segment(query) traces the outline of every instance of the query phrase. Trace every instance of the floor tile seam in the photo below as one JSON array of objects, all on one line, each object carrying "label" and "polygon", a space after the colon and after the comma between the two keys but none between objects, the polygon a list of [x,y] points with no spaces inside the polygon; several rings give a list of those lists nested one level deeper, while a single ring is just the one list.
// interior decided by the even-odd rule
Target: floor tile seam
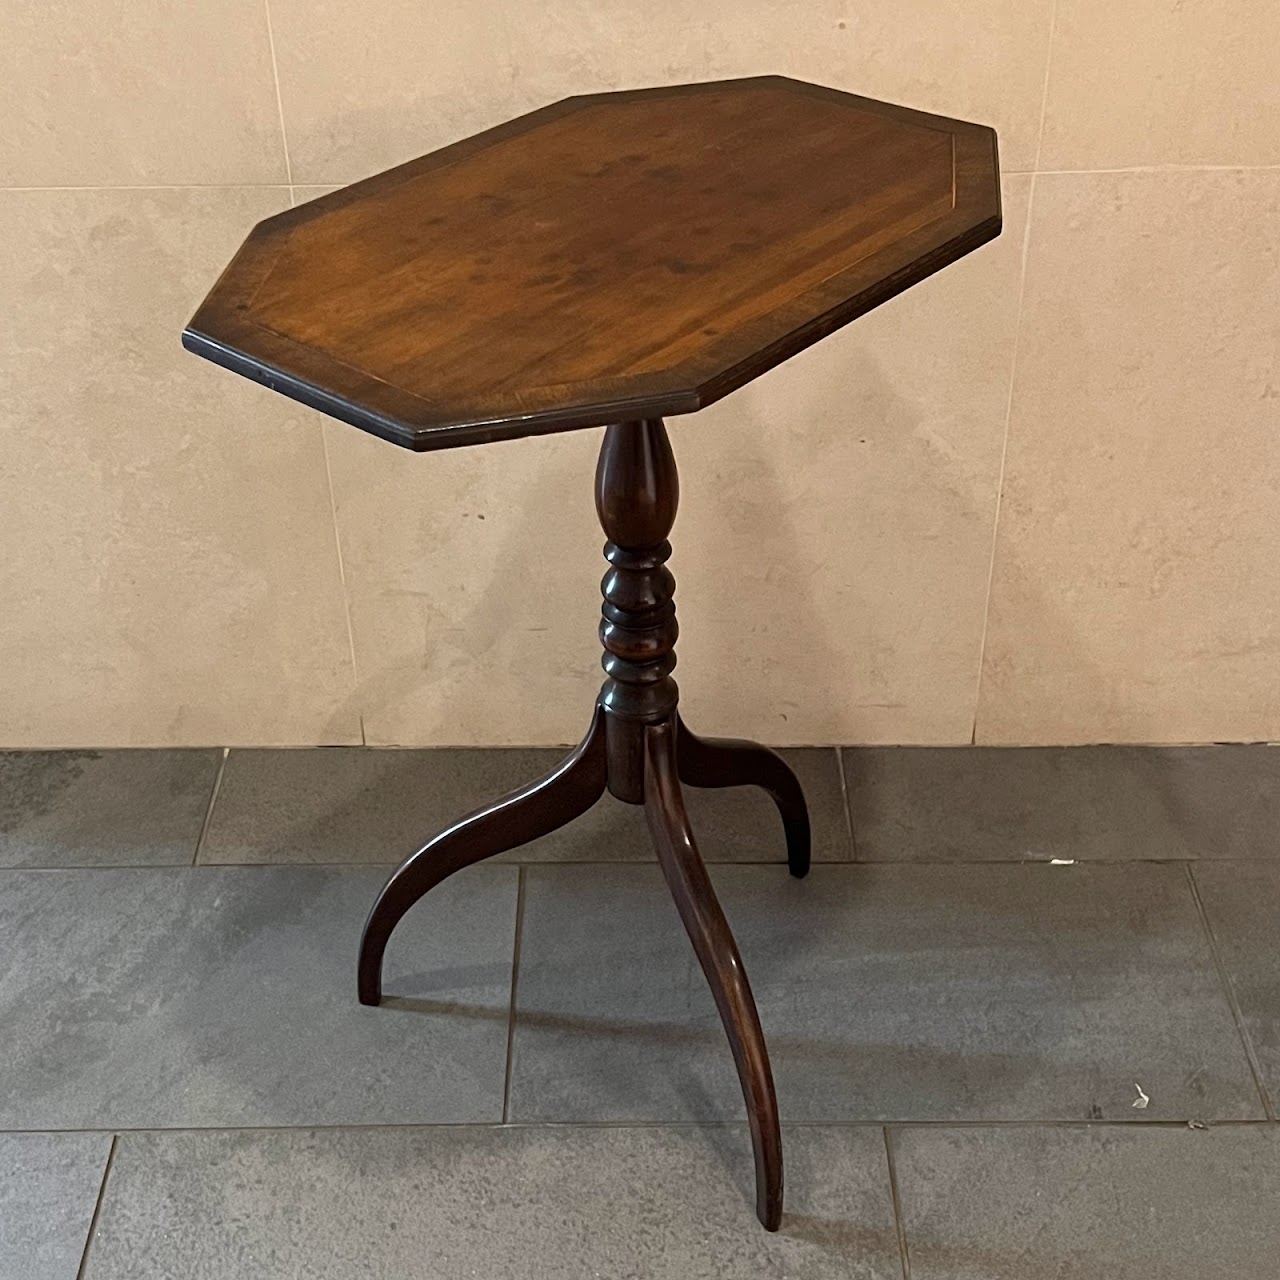
[{"label": "floor tile seam", "polygon": [[509,1117],[514,1057],[514,1044],[517,1022],[517,1006],[520,959],[526,898],[526,875],[522,865],[518,873],[509,1003],[502,1106],[502,1124],[508,1124]]},{"label": "floor tile seam", "polygon": [[[961,868],[969,867],[1169,867],[1274,867],[1280,860],[1273,854],[1247,858],[1074,858],[1068,860],[1044,858],[905,858],[813,859],[813,868],[841,872],[867,867]],[[0,867],[0,875],[15,872],[158,872],[162,870],[199,870],[204,873],[219,870],[257,870],[290,868],[296,870],[395,870],[404,860],[308,861],[288,859],[226,863],[205,858],[197,863],[35,863]],[[588,867],[658,867],[657,858],[560,858],[536,859],[496,858],[481,864],[486,871],[498,868],[564,870]],[[711,870],[721,867],[787,867],[782,855],[765,858],[714,858],[704,859]]]},{"label": "floor tile seam", "polygon": [[[241,1134],[360,1133],[457,1131],[498,1132],[525,1130],[743,1130],[749,1125],[745,1117],[735,1119],[705,1120],[487,1120],[408,1122],[308,1123],[265,1125],[203,1125],[36,1128],[0,1128],[0,1137],[47,1137],[108,1134],[116,1140],[139,1136]],[[1267,1118],[1195,1120],[1147,1119],[1080,1120],[1076,1119],[976,1120],[885,1118],[781,1121],[783,1131],[824,1130],[1018,1131],[1032,1129],[1093,1130],[1144,1132],[1148,1131],[1277,1130],[1277,1123]]]},{"label": "floor tile seam", "polygon": [[841,860],[852,863],[858,861],[858,844],[853,820],[852,807],[844,759],[844,748],[836,745],[835,752],[846,832],[849,842],[849,857]]},{"label": "floor tile seam", "polygon": [[76,1275],[76,1280],[83,1280],[100,1218],[108,1182],[113,1165],[119,1141],[118,1135],[113,1132],[97,1193]]},{"label": "floor tile seam", "polygon": [[1228,1005],[1256,1088],[1268,1119],[1274,1122],[1278,1119],[1276,1109],[1265,1081],[1265,1076],[1243,1014],[1236,989],[1221,952],[1220,946],[1194,874],[1194,866],[1189,863],[1186,868],[1186,878],[1202,930],[1208,945],[1221,988]]},{"label": "floor tile seam", "polygon": [[911,1270],[909,1250],[896,1164],[896,1160],[890,1127],[886,1125],[881,1130],[884,1147],[890,1193],[898,1243],[900,1262],[903,1280],[911,1280]]},{"label": "floor tile seam", "polygon": [[[835,871],[874,866],[885,867],[949,868],[972,867],[1043,867],[1069,865],[1080,867],[1235,865],[1276,865],[1280,860],[1274,855],[1251,857],[1173,858],[1081,857],[1069,860],[1012,858],[923,859],[916,858],[814,859],[813,867]],[[154,863],[27,864],[0,867],[0,872],[53,872],[141,870],[202,870],[283,868],[328,870],[390,870],[401,864],[403,858],[384,861],[361,860],[316,861],[285,859],[254,861],[212,861],[207,858],[194,865],[186,862]],[[619,858],[487,859],[484,868],[528,868],[567,869],[587,867],[656,867],[655,857]],[[786,867],[784,855],[761,858],[705,858],[709,868],[736,866]]]},{"label": "floor tile seam", "polygon": [[204,816],[198,836],[190,865],[194,867],[200,865],[200,856],[204,848],[227,765],[230,752],[230,748],[223,748],[216,769]]},{"label": "floor tile seam", "polygon": [[[439,744],[328,742],[283,744],[240,742],[231,743],[199,742],[181,744],[123,745],[0,746],[0,752],[7,754],[52,755],[62,753],[84,753],[131,755],[233,750],[296,755],[308,752],[327,753],[353,750],[368,753],[408,753],[441,754],[452,752],[513,753],[538,752],[561,757],[577,745],[576,741],[557,743],[489,744],[467,743]],[[1156,753],[1191,751],[1214,751],[1224,748],[1280,748],[1280,740],[1246,739],[1213,741],[1034,743],[976,745],[967,740],[943,743],[851,743],[847,742],[779,743],[759,741],[759,745],[778,753],[840,751],[886,753],[936,752],[959,753],[987,752],[1010,756],[1022,753],[1114,751]],[[72,190],[153,189],[157,188],[7,188],[0,184],[0,190]],[[287,183],[257,184],[288,190]],[[720,790],[694,786],[695,791]],[[1280,164],[1268,167],[1280,171]],[[304,186],[327,184],[294,184]]]}]

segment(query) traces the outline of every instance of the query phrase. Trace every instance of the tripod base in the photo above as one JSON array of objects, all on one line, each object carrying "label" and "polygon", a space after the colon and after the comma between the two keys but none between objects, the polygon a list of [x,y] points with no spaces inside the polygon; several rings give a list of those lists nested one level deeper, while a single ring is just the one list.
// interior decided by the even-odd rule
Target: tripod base
[{"label": "tripod base", "polygon": [[804,877],[810,864],[810,826],[803,793],[791,769],[774,752],[751,742],[700,739],[687,729],[676,711],[657,723],[624,720],[598,704],[585,739],[557,768],[539,780],[467,816],[434,837],[391,875],[370,912],[361,941],[358,972],[359,1000],[373,1006],[381,1000],[381,971],[386,945],[398,922],[413,904],[452,873],[547,834],[585,813],[607,790],[644,808],[662,871],[720,1012],[744,1093],[755,1157],[758,1218],[769,1231],[779,1228],[783,1193],[781,1144],[776,1099],[763,1031],[739,953],[698,851],[684,803],[681,783],[705,788],[755,784],[771,794],[783,818],[790,874]]}]

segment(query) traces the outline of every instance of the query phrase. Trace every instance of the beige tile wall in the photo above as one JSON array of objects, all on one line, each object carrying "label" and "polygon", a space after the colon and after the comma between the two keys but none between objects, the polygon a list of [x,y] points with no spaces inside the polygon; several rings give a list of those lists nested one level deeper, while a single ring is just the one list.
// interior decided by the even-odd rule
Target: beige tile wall
[{"label": "beige tile wall", "polygon": [[1007,218],[1004,237],[703,414],[671,424],[684,487],[673,566],[680,580],[682,690],[694,726],[784,743],[1280,739],[1280,8],[1259,4],[1080,0],[666,0],[653,7],[616,0],[207,0],[195,6],[171,0],[0,1],[0,588],[0,746],[223,743],[518,743],[575,739],[597,685],[598,537],[590,491],[596,432],[414,457],[294,406],[181,352],[180,327],[246,230],[266,213],[571,92],[776,71],[995,124],[1001,136]]}]

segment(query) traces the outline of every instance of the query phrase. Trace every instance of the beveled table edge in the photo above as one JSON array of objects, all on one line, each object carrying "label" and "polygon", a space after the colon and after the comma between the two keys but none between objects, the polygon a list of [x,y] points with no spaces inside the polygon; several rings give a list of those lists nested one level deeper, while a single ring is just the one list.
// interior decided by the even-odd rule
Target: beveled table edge
[{"label": "beveled table edge", "polygon": [[[663,384],[646,393],[590,400],[526,414],[502,413],[486,416],[431,417],[428,402],[388,383],[377,383],[378,395],[395,401],[398,413],[353,399],[271,361],[247,354],[234,343],[244,324],[203,303],[182,333],[182,345],[189,351],[313,409],[407,449],[422,452],[608,425],[613,422],[685,415],[702,409],[998,236],[1002,226],[997,134],[991,127],[868,98],[789,77],[772,75],[570,96],[263,220],[257,228],[281,233],[345,204],[460,159],[495,140],[518,135],[539,121],[560,114],[578,103],[709,91],[730,83],[778,84],[815,96],[856,104],[876,114],[949,133],[957,143],[954,219],[962,207],[987,216],[809,319],[791,327],[730,368],[703,370],[677,368],[648,376],[647,381]],[[810,292],[830,288],[833,282],[936,232],[948,219],[940,219],[846,269]],[[990,149],[990,185],[977,181],[967,165]],[[306,347],[309,364],[325,365],[324,354]],[[406,401],[418,401],[425,413],[408,413]],[[269,334],[274,343],[290,343],[283,335]],[[781,311],[760,319],[779,321]],[[247,240],[240,252],[252,251]]]}]

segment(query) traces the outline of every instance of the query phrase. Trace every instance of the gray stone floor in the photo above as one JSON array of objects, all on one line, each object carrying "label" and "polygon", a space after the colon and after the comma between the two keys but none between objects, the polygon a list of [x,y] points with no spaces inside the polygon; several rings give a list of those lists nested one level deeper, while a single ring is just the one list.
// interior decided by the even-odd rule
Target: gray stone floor
[{"label": "gray stone floor", "polygon": [[787,1159],[787,1215],[776,1237],[755,1225],[742,1103],[715,1010],[656,870],[639,812],[605,802],[573,828],[449,880],[407,916],[388,953],[385,1006],[367,1010],[354,1000],[354,951],[363,916],[387,869],[437,826],[545,768],[560,752],[311,750],[0,753],[0,1280],[522,1277],[945,1280],[1275,1280],[1280,1260],[1280,747],[818,750],[787,752],[808,792],[817,840],[815,870],[801,883],[785,875],[780,827],[765,797],[749,792],[693,793],[689,808],[751,975],[774,1059]]}]

